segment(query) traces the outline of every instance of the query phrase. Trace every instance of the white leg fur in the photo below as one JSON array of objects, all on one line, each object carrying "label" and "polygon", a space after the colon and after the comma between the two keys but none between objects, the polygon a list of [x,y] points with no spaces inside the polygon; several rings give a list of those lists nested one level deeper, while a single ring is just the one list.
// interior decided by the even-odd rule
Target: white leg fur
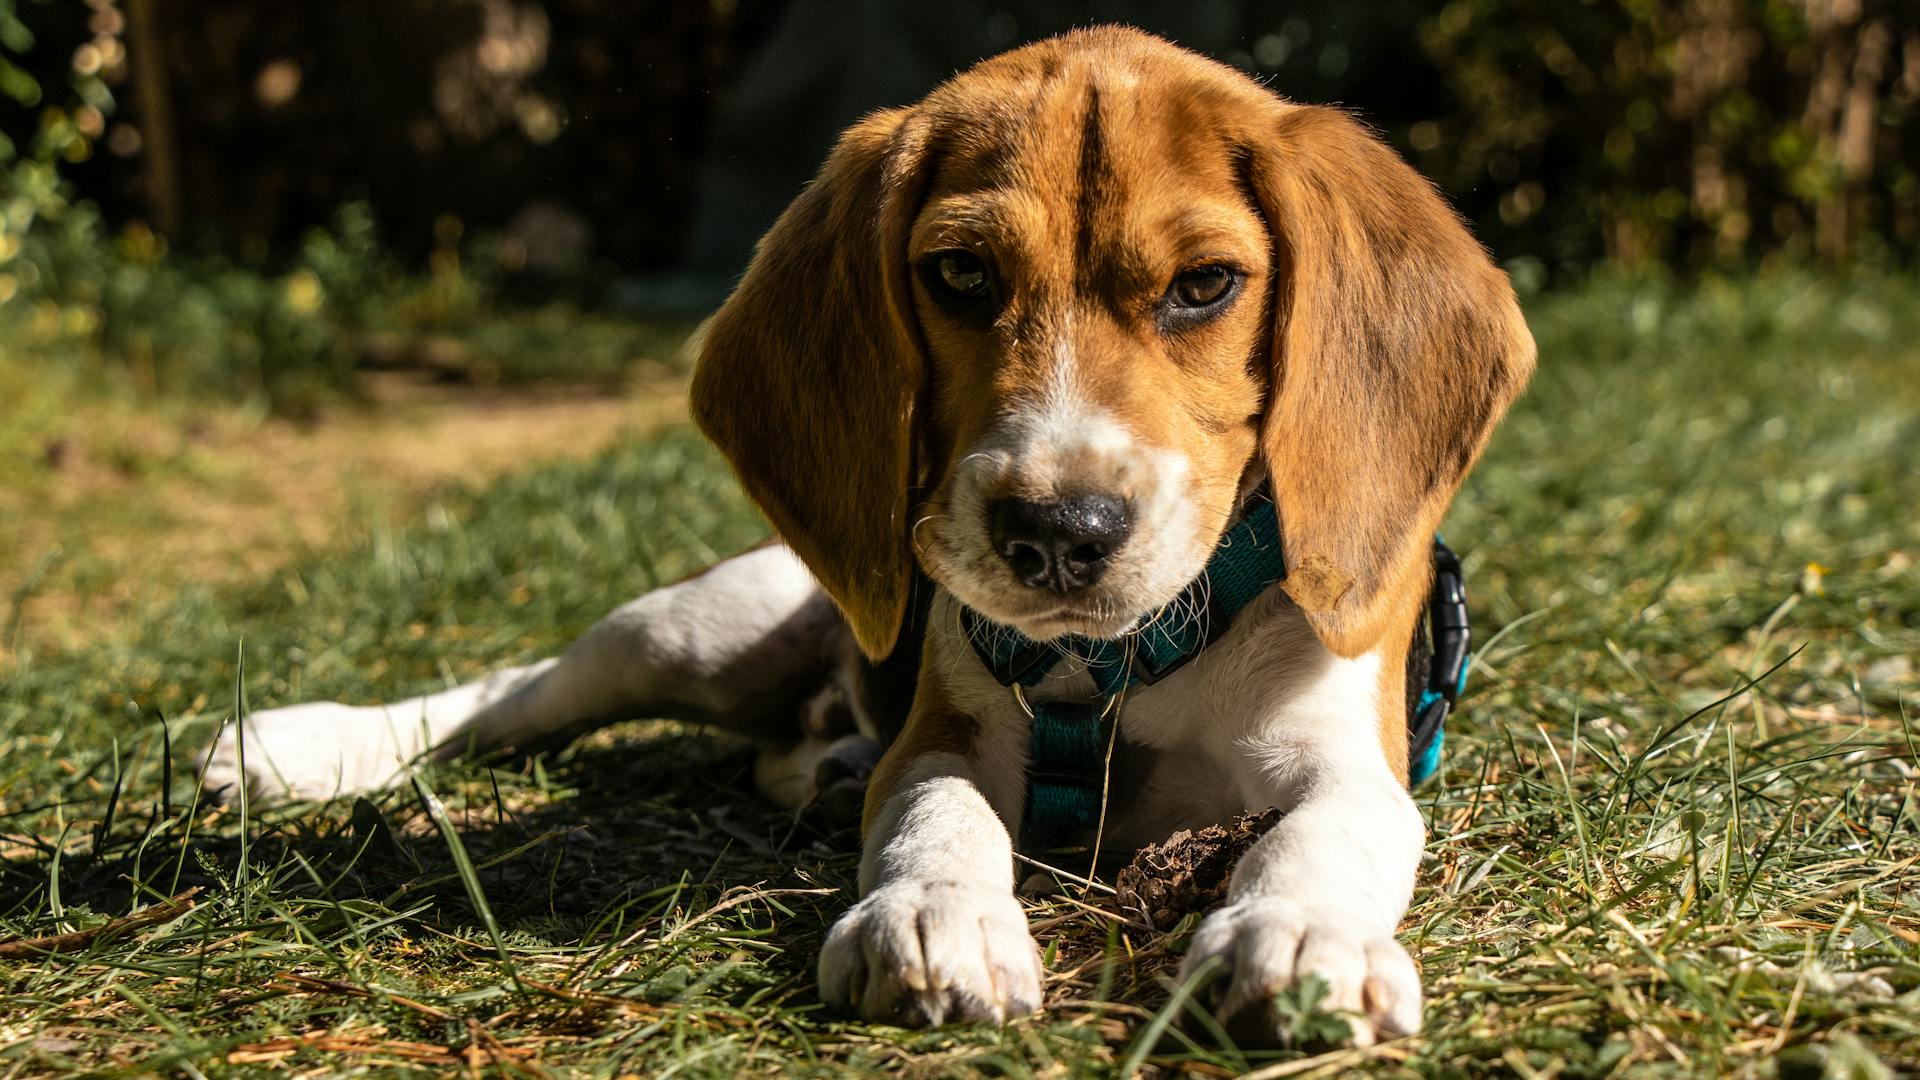
[{"label": "white leg fur", "polygon": [[[798,736],[797,702],[834,660],[840,625],[830,603],[788,548],[770,545],[730,559],[687,581],[658,589],[620,608],[589,630],[561,657],[494,673],[475,682],[390,704],[358,707],[326,702],[257,711],[246,720],[245,772],[256,793],[322,798],[380,788],[396,780],[408,764],[429,751],[448,756],[517,745],[587,726],[631,717],[667,716],[713,723],[777,739]],[[209,788],[242,780],[240,738],[231,723],[220,737],[204,774]]]},{"label": "white leg fur", "polygon": [[920,758],[871,822],[861,872],[863,899],[836,922],[823,946],[818,966],[821,994],[829,1004],[854,1008],[865,1018],[932,1027],[952,1021],[1002,1021],[1040,1008],[1042,971],[1037,950],[1013,890],[1012,847],[1006,825],[972,775],[973,764],[953,754],[933,753]]},{"label": "white leg fur", "polygon": [[[807,808],[820,793],[823,766],[839,765],[839,772],[853,782],[856,794],[864,794],[865,780],[881,753],[878,745],[864,735],[855,733],[834,738],[810,733],[791,745],[765,747],[755,762],[755,786],[761,794],[780,807],[789,810]],[[856,799],[845,819],[846,824],[858,824]]]},{"label": "white leg fur", "polygon": [[1241,859],[1233,871],[1227,905],[1204,921],[1193,939],[1182,972],[1189,977],[1209,961],[1223,961],[1228,974],[1215,1008],[1245,1038],[1267,1044],[1283,1038],[1265,1005],[1272,993],[1312,974],[1325,981],[1329,993],[1322,1006],[1347,1014],[1356,1045],[1419,1030],[1422,994],[1417,969],[1393,935],[1411,895],[1425,828],[1410,795],[1388,768],[1377,737],[1378,659],[1370,655],[1355,660],[1330,659],[1312,688],[1286,704],[1283,715],[1243,743],[1253,772],[1269,783],[1286,816]]}]

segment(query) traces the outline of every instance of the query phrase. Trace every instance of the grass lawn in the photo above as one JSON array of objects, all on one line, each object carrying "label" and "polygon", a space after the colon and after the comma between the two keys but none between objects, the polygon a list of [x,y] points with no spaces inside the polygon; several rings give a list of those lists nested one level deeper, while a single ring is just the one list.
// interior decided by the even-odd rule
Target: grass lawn
[{"label": "grass lawn", "polygon": [[[1920,757],[1920,283],[1881,279],[1823,283],[1783,276],[1680,292],[1658,284],[1598,283],[1531,303],[1542,371],[1457,504],[1446,533],[1466,557],[1480,649],[1441,775],[1418,792],[1431,830],[1427,861],[1402,937],[1424,964],[1426,1032],[1364,1052],[1244,1054],[1209,1043],[1168,992],[1186,932],[1148,933],[1095,892],[1030,905],[1047,956],[1049,1012],[1007,1027],[907,1032],[828,1016],[813,997],[812,958],[828,924],[851,900],[854,836],[820,834],[749,795],[750,755],[740,743],[642,717],[534,760],[428,767],[418,785],[359,802],[217,806],[196,798],[193,764],[218,722],[248,705],[391,698],[555,651],[613,605],[764,534],[714,453],[683,428],[628,440],[590,460],[544,466],[427,502],[416,517],[235,584],[175,590],[112,632],[57,650],[21,641],[0,681],[0,932],[0,1074],[224,1075],[337,1073],[637,1076],[868,1072],[1102,1075],[1139,1070],[1198,1074],[1873,1076],[1920,1068]],[[186,903],[50,953],[18,942],[83,931],[197,888]]]}]

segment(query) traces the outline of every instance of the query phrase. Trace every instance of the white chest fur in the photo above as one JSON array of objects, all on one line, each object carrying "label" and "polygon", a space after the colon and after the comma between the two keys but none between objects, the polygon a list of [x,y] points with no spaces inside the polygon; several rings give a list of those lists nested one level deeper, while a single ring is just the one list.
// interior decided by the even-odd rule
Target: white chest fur
[{"label": "white chest fur", "polygon": [[[1325,650],[1284,592],[1274,588],[1243,610],[1228,631],[1194,659],[1156,684],[1129,689],[1120,705],[1119,737],[1110,776],[1105,847],[1123,851],[1164,837],[1174,829],[1204,825],[1270,806],[1288,807],[1301,796],[1300,784],[1320,766],[1347,759],[1378,769],[1380,658],[1376,653],[1345,660]],[[981,722],[982,760],[994,764],[983,788],[1004,820],[1016,824],[1024,798],[1028,716],[982,665],[964,635],[957,603],[943,592],[935,602],[927,651],[956,704]],[[1083,663],[1066,657],[1028,694],[1029,700],[1093,700],[1097,692]]]}]

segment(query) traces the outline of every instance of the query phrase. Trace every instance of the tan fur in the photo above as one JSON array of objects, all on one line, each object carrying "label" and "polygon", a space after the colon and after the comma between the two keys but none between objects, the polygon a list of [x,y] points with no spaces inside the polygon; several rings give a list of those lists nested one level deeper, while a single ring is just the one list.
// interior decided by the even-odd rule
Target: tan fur
[{"label": "tan fur", "polygon": [[710,325],[690,392],[694,419],[726,454],[746,489],[843,610],[863,650],[876,657],[891,650],[905,606],[909,576],[905,550],[914,447],[913,428],[923,368],[900,255],[905,228],[924,184],[924,128],[898,109],[874,115],[846,133],[814,184],[793,203],[763,240],[746,277]]},{"label": "tan fur", "polygon": [[1427,615],[1425,601],[1432,586],[1432,566],[1423,560],[1405,563],[1400,572],[1402,578],[1383,586],[1383,595],[1398,598],[1398,603],[1385,605],[1392,614],[1382,630],[1377,648],[1381,658],[1378,723],[1379,739],[1390,768],[1402,782],[1407,781],[1410,771],[1410,750],[1407,691],[1407,660],[1417,623]]},{"label": "tan fur", "polygon": [[1354,655],[1372,648],[1419,594],[1387,587],[1426,561],[1429,540],[1462,478],[1533,366],[1534,347],[1506,278],[1424,179],[1348,116],[1332,109],[1298,107],[1278,110],[1267,139],[1254,145],[1254,185],[1275,232],[1280,281],[1276,290],[1273,380],[1263,440],[1289,560],[1326,559],[1354,584],[1330,610],[1307,610],[1316,631],[1337,654]]},{"label": "tan fur", "polygon": [[[913,555],[937,582],[950,572],[944,530],[955,528],[947,483],[953,461],[1009,412],[1042,399],[1060,354],[1072,355],[1078,393],[1123,422],[1141,446],[1178,452],[1191,466],[1185,493],[1212,538],[1227,526],[1250,469],[1269,474],[1293,576],[1287,587],[1329,649],[1348,657],[1404,641],[1424,597],[1427,544],[1454,491],[1533,365],[1533,346],[1506,278],[1424,179],[1344,112],[1287,103],[1237,72],[1135,31],[1102,27],[1030,46],[975,66],[910,108],[875,115],[846,134],[816,181],[780,219],[711,329],[693,388],[694,416],[734,463],[744,485],[842,608],[868,655],[884,655],[897,635]],[[912,267],[932,252],[973,250],[991,265],[1007,293],[990,326],[969,322],[936,304]],[[1242,298],[1217,320],[1171,333],[1156,323],[1156,303],[1178,272],[1210,262],[1230,262],[1245,274]],[[925,709],[889,760],[934,739]],[[1404,777],[1404,725],[1382,741]]]},{"label": "tan fur", "polygon": [[863,832],[897,788],[908,767],[917,759],[930,753],[945,753],[970,758],[979,732],[978,721],[951,705],[936,676],[923,672],[912,710],[903,729],[875,768],[867,788],[862,818]]}]

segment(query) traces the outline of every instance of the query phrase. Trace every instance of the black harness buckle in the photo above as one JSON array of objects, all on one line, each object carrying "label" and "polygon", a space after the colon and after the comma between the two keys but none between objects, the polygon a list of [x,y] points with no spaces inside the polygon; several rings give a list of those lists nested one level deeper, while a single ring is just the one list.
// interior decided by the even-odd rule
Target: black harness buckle
[{"label": "black harness buckle", "polygon": [[1446,719],[1457,704],[1470,658],[1471,636],[1464,577],[1458,556],[1436,535],[1433,546],[1434,577],[1428,601],[1428,635],[1431,648],[1423,690],[1418,700],[1410,702],[1409,757],[1415,783],[1424,778],[1422,763],[1434,761],[1434,742],[1441,737]]},{"label": "black harness buckle", "polygon": [[1471,634],[1464,579],[1459,557],[1437,536],[1433,544],[1434,580],[1429,599],[1429,618],[1433,650],[1428,685],[1451,705],[1456,705],[1470,656]]}]

